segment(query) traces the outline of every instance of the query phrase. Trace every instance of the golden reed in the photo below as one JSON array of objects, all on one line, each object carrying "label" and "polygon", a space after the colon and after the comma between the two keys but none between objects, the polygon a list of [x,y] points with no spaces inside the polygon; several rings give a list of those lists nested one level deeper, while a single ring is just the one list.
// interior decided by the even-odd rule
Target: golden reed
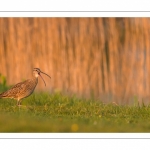
[{"label": "golden reed", "polygon": [[[57,90],[70,93],[74,93],[80,96],[93,96],[107,102],[111,100],[115,101],[118,103],[129,103],[131,99],[137,96],[140,101],[145,100],[145,101],[150,100],[150,22],[150,18],[0,18],[0,73],[7,77],[8,84],[11,85],[17,82],[25,79],[32,74],[32,70],[35,66],[50,74],[52,78],[49,85],[48,90],[52,91]],[[45,88],[39,80],[39,89]]]}]

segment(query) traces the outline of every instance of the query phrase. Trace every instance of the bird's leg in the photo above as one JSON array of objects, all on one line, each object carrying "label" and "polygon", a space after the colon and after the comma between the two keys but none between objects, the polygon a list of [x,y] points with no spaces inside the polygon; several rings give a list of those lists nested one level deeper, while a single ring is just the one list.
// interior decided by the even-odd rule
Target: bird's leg
[{"label": "bird's leg", "polygon": [[19,106],[19,100],[17,100],[17,106]]},{"label": "bird's leg", "polygon": [[21,106],[21,102],[20,99],[18,99],[17,104],[19,106]]},{"label": "bird's leg", "polygon": [[19,106],[21,106],[21,104],[22,100],[19,101]]}]

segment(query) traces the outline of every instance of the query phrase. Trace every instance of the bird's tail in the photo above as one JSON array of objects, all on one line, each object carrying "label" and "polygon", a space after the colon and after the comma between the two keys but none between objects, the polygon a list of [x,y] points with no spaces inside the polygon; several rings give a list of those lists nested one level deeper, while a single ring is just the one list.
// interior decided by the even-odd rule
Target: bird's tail
[{"label": "bird's tail", "polygon": [[3,93],[0,93],[0,98],[3,98],[4,97]]}]

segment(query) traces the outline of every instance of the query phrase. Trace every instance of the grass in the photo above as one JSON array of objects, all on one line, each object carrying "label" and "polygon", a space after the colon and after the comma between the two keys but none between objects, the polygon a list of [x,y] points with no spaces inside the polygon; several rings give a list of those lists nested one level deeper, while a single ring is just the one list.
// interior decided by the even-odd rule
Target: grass
[{"label": "grass", "polygon": [[45,93],[35,93],[27,98],[23,100],[21,107],[16,106],[16,101],[11,99],[0,99],[0,132],[23,132],[30,133],[37,132],[41,133],[46,132],[87,132],[91,133],[96,132],[141,132],[150,132],[150,106],[143,106],[145,105],[140,106],[137,104],[133,106],[118,106],[112,103],[110,104],[105,104],[99,101],[76,98],[75,96],[70,97],[63,95],[60,93],[51,94]]},{"label": "grass", "polygon": [[[150,105],[145,106],[144,103],[140,106],[136,97],[135,100],[134,105],[130,106],[119,106],[114,103],[106,104],[103,103],[98,100],[79,98],[75,96],[70,97],[62,94],[58,92],[53,94],[45,93],[38,93],[34,92],[31,96],[27,98],[22,101],[22,106],[20,107],[16,106],[16,100],[10,99],[0,99],[0,131],[5,133],[10,132],[12,133],[21,132],[31,133],[36,132],[40,133],[47,132],[79,132],[87,132],[91,133],[96,132],[127,132],[131,133],[136,132],[150,132]],[[4,76],[0,76],[1,78],[0,91],[4,91],[9,88],[6,83],[6,79]]]}]

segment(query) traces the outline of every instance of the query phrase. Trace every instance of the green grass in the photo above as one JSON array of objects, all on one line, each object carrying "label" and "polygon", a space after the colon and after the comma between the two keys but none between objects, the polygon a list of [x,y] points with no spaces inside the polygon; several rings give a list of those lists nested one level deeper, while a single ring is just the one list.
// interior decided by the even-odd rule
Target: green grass
[{"label": "green grass", "polygon": [[75,96],[70,97],[63,95],[59,93],[52,94],[44,93],[36,93],[23,100],[21,107],[16,106],[16,101],[12,99],[0,99],[0,132],[25,132],[30,133],[37,132],[41,133],[46,132],[87,132],[91,133],[96,132],[130,132],[128,133],[137,132],[150,132],[150,106],[140,106],[137,104],[133,106],[118,106],[114,104],[104,104],[99,101],[76,98]]}]

